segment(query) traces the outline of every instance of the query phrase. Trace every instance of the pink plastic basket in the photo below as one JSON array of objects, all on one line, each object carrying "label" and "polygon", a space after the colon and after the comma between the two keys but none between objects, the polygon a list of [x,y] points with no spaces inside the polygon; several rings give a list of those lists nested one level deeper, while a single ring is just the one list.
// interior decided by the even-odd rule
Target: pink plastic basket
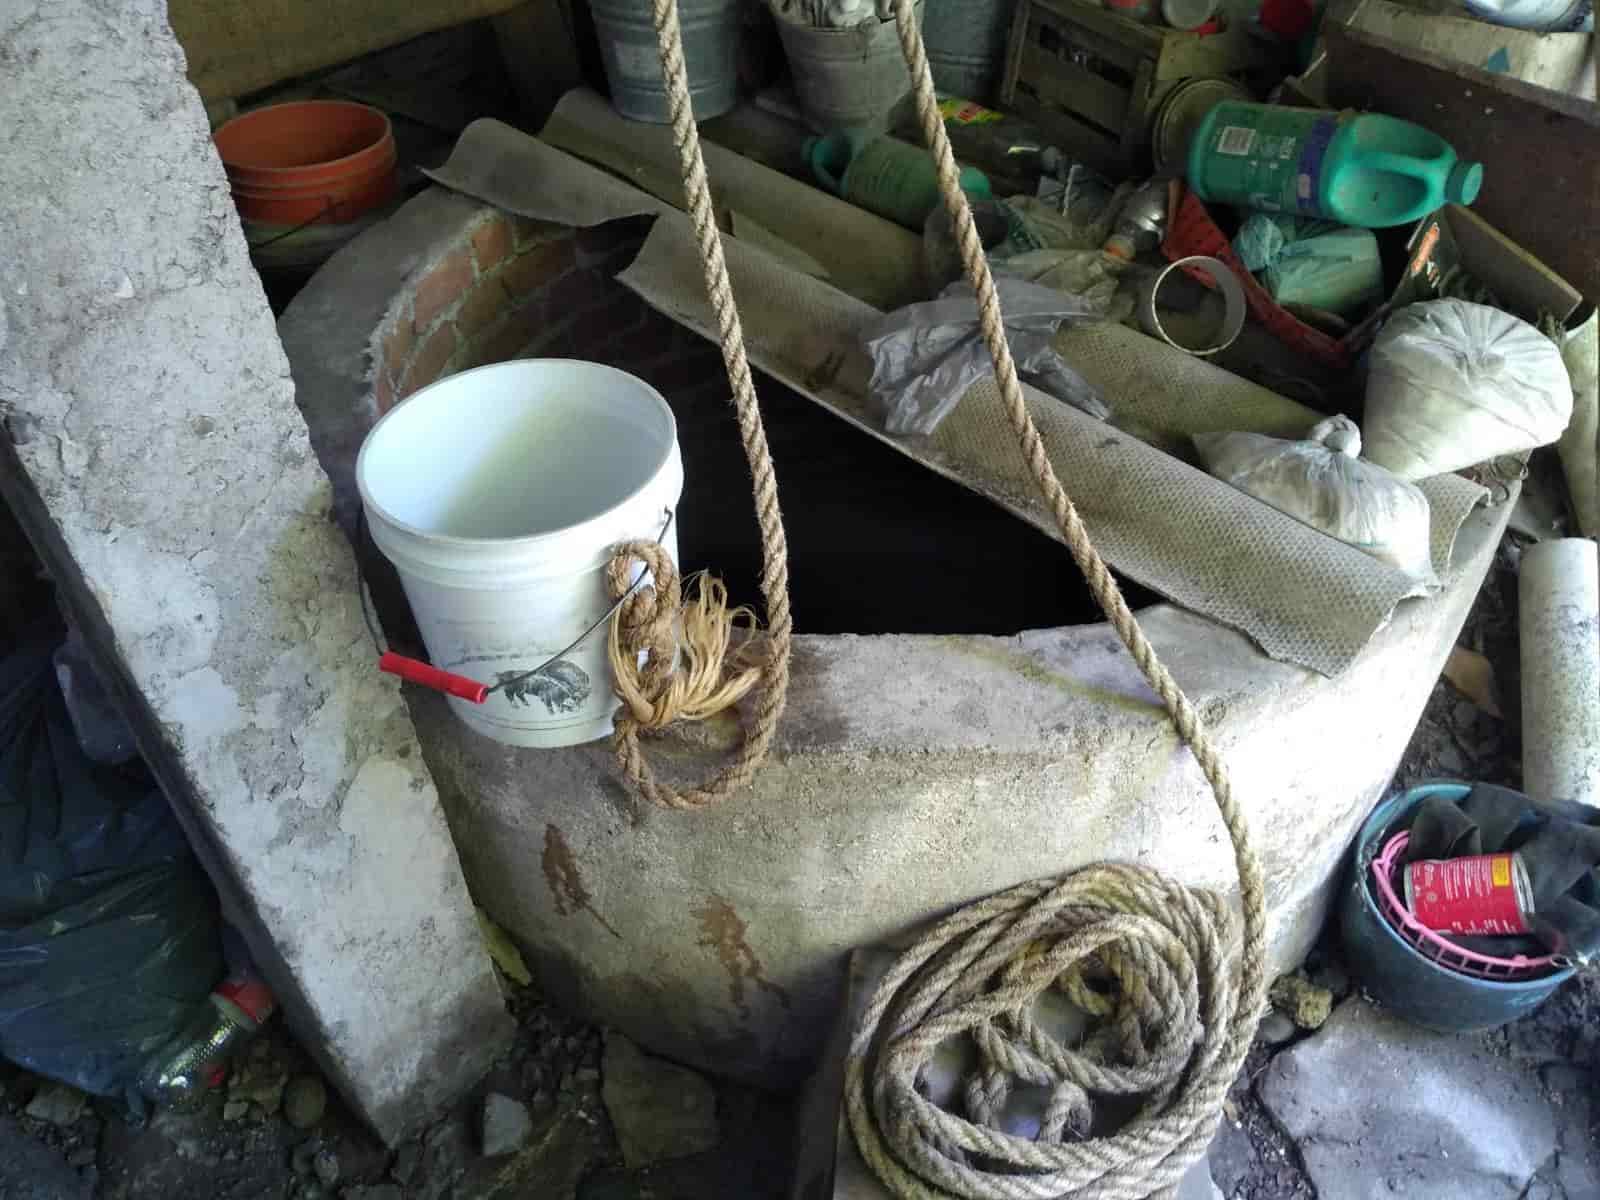
[{"label": "pink plastic basket", "polygon": [[1384,845],[1381,854],[1371,863],[1374,887],[1382,910],[1391,927],[1419,953],[1447,969],[1479,978],[1500,981],[1520,981],[1538,978],[1561,968],[1566,964],[1556,956],[1529,957],[1522,955],[1506,958],[1483,955],[1459,946],[1441,934],[1422,925],[1408,911],[1396,888],[1396,882],[1404,866],[1404,853],[1409,843],[1409,832],[1402,831],[1393,835]]}]

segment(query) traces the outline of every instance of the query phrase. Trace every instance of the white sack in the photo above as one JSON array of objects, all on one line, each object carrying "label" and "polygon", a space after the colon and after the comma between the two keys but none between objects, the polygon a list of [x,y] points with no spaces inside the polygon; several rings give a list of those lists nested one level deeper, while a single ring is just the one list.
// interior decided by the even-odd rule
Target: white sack
[{"label": "white sack", "polygon": [[1496,308],[1452,299],[1413,304],[1399,311],[1382,330],[1372,349],[1364,422],[1367,459],[1408,480],[1426,478],[1555,442],[1567,427],[1573,404],[1571,382],[1558,346],[1527,322]]},{"label": "white sack", "polygon": [[1428,584],[1437,582],[1431,563],[1431,509],[1420,489],[1376,465],[1360,460],[1361,433],[1353,421],[1338,415],[1314,425],[1305,441],[1290,441],[1247,432],[1204,433],[1193,436],[1203,462],[1213,475],[1255,498]]}]

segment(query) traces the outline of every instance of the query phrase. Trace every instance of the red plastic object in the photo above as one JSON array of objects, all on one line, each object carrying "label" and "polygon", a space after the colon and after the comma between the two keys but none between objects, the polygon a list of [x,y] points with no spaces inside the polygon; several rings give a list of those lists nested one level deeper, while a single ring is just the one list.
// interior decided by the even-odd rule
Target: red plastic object
[{"label": "red plastic object", "polygon": [[214,989],[217,995],[233,1004],[258,1024],[265,1022],[275,1011],[275,1001],[271,990],[263,983],[258,980],[231,975]]},{"label": "red plastic object", "polygon": [[487,686],[475,680],[443,670],[393,652],[384,652],[379,661],[380,670],[398,677],[477,704],[485,703],[489,690]]},{"label": "red plastic object", "polygon": [[1316,12],[1311,0],[1263,0],[1259,13],[1259,20],[1262,27],[1288,42],[1297,41],[1309,31],[1315,21]]},{"label": "red plastic object", "polygon": [[295,225],[320,221],[347,223],[388,202],[397,192],[397,152],[390,121],[381,111],[353,101],[309,100],[272,105],[240,115],[218,129],[213,139],[226,170],[240,217],[269,224]]},{"label": "red plastic object", "polygon": [[[1234,272],[1243,288],[1251,315],[1290,348],[1310,359],[1334,369],[1347,369],[1354,360],[1349,349],[1341,342],[1300,321],[1277,304],[1234,253],[1230,241],[1212,219],[1203,202],[1186,188],[1162,245],[1162,252],[1171,261],[1194,255],[1208,256],[1221,260]],[[1204,283],[1209,281],[1197,273],[1194,278]]]}]

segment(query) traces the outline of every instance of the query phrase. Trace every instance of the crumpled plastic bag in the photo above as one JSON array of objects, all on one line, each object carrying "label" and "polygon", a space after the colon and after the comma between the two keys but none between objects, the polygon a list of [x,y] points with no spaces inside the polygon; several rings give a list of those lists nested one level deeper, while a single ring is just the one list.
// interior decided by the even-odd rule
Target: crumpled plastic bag
[{"label": "crumpled plastic bag", "polygon": [[1455,299],[1415,303],[1400,310],[1381,331],[1371,351],[1364,420],[1368,459],[1409,480],[1426,478],[1556,442],[1565,430],[1573,409],[1572,382],[1558,346],[1530,324],[1499,309]]},{"label": "crumpled plastic bag", "polygon": [[1246,218],[1232,242],[1235,251],[1248,269],[1259,275],[1269,294],[1281,304],[1302,305],[1340,314],[1367,307],[1381,299],[1383,283],[1382,264],[1376,237],[1370,230],[1343,227],[1331,222],[1304,219],[1284,214],[1255,213]]},{"label": "crumpled plastic bag", "polygon": [[1290,516],[1399,569],[1430,587],[1437,582],[1431,560],[1431,511],[1426,497],[1418,488],[1374,464],[1360,460],[1361,432],[1351,419],[1339,415],[1315,424],[1304,441],[1290,441],[1248,432],[1197,433],[1193,440],[1209,473]]},{"label": "crumpled plastic bag", "polygon": [[[907,306],[884,315],[861,331],[861,341],[874,362],[870,391],[886,431],[895,434],[932,434],[974,383],[993,372],[992,361],[980,331],[977,300],[969,284],[958,282],[947,287],[938,300]],[[1064,361],[1053,347],[1053,337],[1062,322],[1099,317],[1097,307],[1086,300],[1026,282],[1002,278],[996,280],[1006,330],[1019,373],[1028,382],[1099,420],[1111,415],[1099,392]]]},{"label": "crumpled plastic bag", "polygon": [[1134,306],[1133,292],[1119,294],[1121,278],[1129,266],[1128,262],[1104,253],[1097,247],[1089,250],[1050,248],[1019,253],[992,263],[994,276],[1022,280],[1081,298],[1106,320],[1121,321],[1132,313]]}]

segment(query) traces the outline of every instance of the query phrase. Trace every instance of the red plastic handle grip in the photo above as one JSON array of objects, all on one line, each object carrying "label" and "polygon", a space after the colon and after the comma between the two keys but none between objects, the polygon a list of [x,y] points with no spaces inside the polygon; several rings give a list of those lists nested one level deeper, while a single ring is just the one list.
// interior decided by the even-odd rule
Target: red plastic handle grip
[{"label": "red plastic handle grip", "polygon": [[386,652],[380,657],[379,670],[441,692],[479,704],[486,702],[489,688],[478,681],[452,673],[392,652]]}]

